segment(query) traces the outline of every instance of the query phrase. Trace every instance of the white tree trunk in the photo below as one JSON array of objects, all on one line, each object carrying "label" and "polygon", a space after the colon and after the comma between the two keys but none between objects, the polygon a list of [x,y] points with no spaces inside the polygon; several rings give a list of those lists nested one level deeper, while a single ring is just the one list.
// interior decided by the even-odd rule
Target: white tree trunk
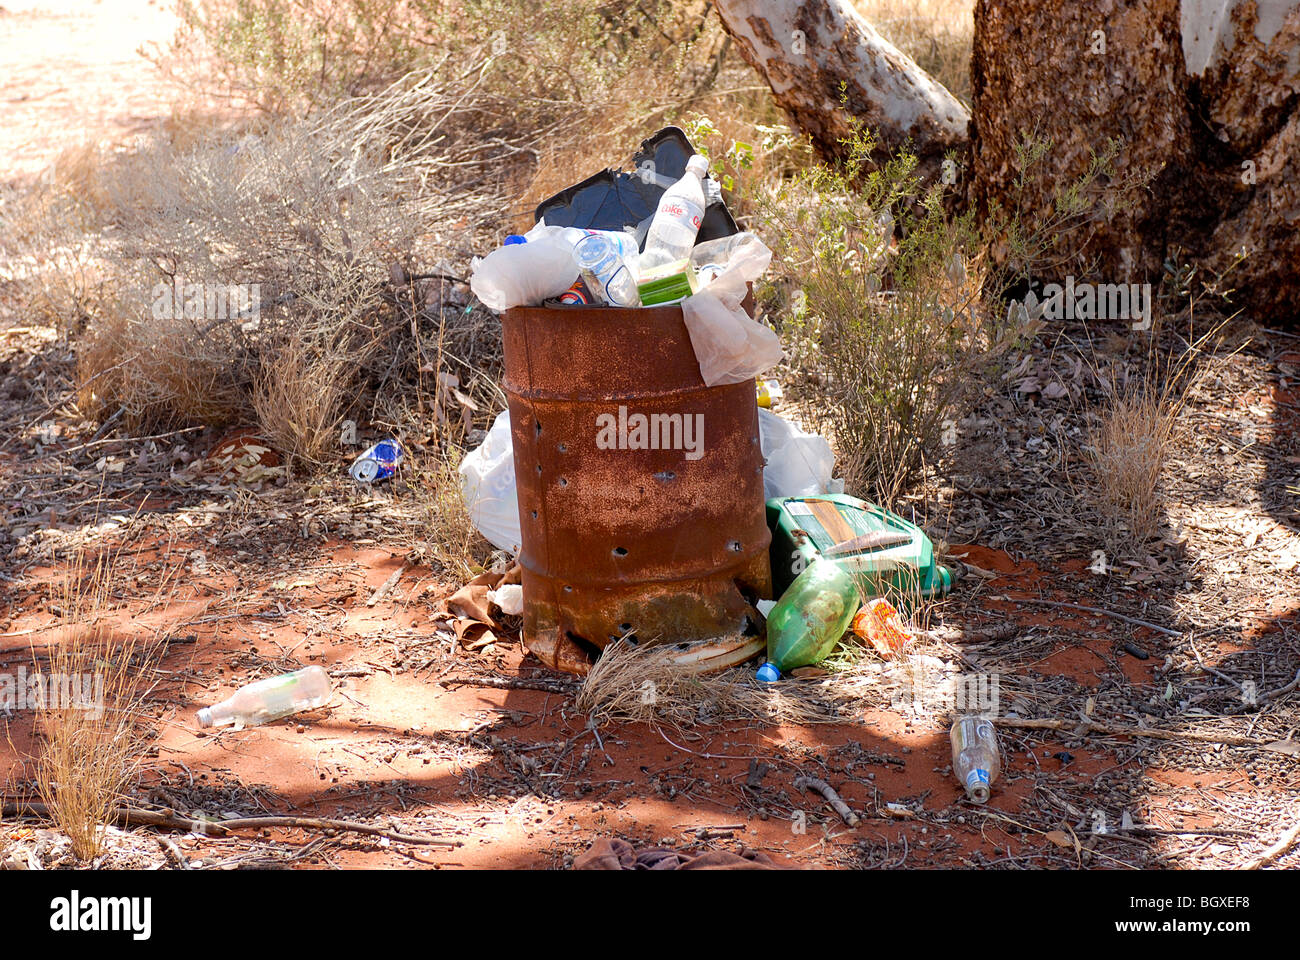
[{"label": "white tree trunk", "polygon": [[826,157],[837,155],[842,149],[839,141],[849,133],[849,117],[858,117],[877,138],[880,150],[892,152],[909,142],[922,162],[922,173],[934,174],[947,150],[965,150],[970,113],[947,89],[927,75],[917,64],[877,33],[845,0],[801,2],[794,0],[715,0],[719,15],[744,57],[769,83],[777,101]]}]

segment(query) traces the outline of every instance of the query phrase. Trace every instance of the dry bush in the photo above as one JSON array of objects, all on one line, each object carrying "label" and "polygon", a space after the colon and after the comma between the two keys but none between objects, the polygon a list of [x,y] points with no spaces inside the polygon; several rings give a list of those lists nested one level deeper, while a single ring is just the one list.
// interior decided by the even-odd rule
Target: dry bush
[{"label": "dry bush", "polygon": [[56,681],[57,696],[48,695],[36,706],[36,721],[44,740],[36,765],[36,787],[57,828],[69,838],[75,855],[88,862],[103,852],[103,827],[111,822],[140,756],[141,737],[137,725],[144,694],[142,678],[148,675],[152,653],[132,639],[119,640],[103,621],[111,605],[113,557],[104,555],[87,571],[82,558],[75,562],[64,582],[63,601],[68,626],[49,646],[43,662],[37,660],[34,669]]},{"label": "dry bush", "polygon": [[283,455],[290,473],[298,463],[311,467],[323,464],[327,452],[338,447],[341,436],[342,411],[349,389],[355,356],[328,341],[310,343],[293,336],[285,342],[254,378],[251,402],[260,429],[271,446]]},{"label": "dry bush", "polygon": [[[466,260],[483,223],[496,215],[498,196],[465,186],[466,171],[438,142],[437,126],[458,110],[451,92],[426,77],[410,77],[375,95],[346,102],[310,119],[214,133],[182,149],[160,139],[117,158],[98,174],[110,204],[93,214],[107,234],[101,250],[113,279],[111,293],[102,293],[79,356],[85,412],[105,416],[123,407],[130,427],[210,423],[257,415],[292,455],[309,464],[321,454],[348,373],[362,384],[412,373],[427,360],[412,351],[411,330],[439,320],[394,292],[433,253]],[[252,298],[253,314],[169,302],[175,284],[180,291],[242,289]],[[309,385],[329,382],[332,390],[314,393]],[[306,406],[285,408],[297,396]]]},{"label": "dry bush", "polygon": [[[137,316],[128,308],[118,312],[108,312],[90,324],[78,347],[78,405],[84,414],[105,420],[120,409],[129,427],[137,428],[153,424],[220,424],[239,418],[248,404],[233,363],[237,356],[235,344],[223,331],[211,331],[206,338],[198,335],[193,325],[182,319],[159,319]],[[112,302],[100,301],[99,307],[112,311]]]},{"label": "dry bush", "polygon": [[1138,551],[1157,536],[1164,517],[1163,472],[1179,438],[1181,417],[1189,396],[1224,358],[1207,358],[1204,347],[1223,329],[1221,323],[1171,359],[1148,358],[1147,373],[1138,379],[1098,373],[1096,378],[1109,398],[1107,405],[1090,416],[1084,453],[1090,468],[1090,482],[1082,492],[1100,519],[1099,529],[1106,549],[1115,556]]}]

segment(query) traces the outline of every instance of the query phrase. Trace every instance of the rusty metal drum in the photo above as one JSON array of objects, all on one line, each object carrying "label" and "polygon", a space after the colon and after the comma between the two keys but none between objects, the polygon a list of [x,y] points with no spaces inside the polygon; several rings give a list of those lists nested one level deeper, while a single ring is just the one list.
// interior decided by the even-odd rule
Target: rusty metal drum
[{"label": "rusty metal drum", "polygon": [[507,389],[522,534],[523,631],[525,644],[548,666],[584,673],[607,644],[625,638],[637,644],[679,644],[681,664],[696,669],[718,669],[750,658],[764,646],[753,601],[772,594],[756,399],[753,381],[710,388],[703,383],[681,310],[674,306],[629,309],[572,306],[512,308],[502,316]]}]

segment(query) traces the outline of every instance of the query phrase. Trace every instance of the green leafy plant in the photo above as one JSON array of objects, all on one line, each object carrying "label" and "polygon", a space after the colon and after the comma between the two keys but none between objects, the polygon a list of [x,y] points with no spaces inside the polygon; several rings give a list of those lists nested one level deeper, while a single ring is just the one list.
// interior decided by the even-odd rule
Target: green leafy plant
[{"label": "green leafy plant", "polygon": [[992,360],[1000,343],[997,315],[981,302],[981,238],[972,215],[946,213],[941,186],[924,187],[916,173],[916,157],[902,152],[878,167],[870,164],[876,141],[858,124],[845,142],[845,159],[837,164],[816,164],[792,178],[764,205],[765,220],[776,245],[775,262],[792,292],[784,327],[786,348],[809,409],[835,437],[841,469],[850,486],[882,502],[891,502],[919,473],[927,444],[937,440],[977,369]]}]

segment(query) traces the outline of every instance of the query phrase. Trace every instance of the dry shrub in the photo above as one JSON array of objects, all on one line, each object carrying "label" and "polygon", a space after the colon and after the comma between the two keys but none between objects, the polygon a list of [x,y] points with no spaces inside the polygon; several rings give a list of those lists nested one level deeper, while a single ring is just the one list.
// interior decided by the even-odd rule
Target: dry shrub
[{"label": "dry shrub", "polygon": [[1150,359],[1146,376],[1130,379],[1098,374],[1098,380],[1109,397],[1109,403],[1090,418],[1084,453],[1091,470],[1091,482],[1084,492],[1101,521],[1100,529],[1106,549],[1115,555],[1139,550],[1156,536],[1164,518],[1163,472],[1179,438],[1180,420],[1189,396],[1222,358],[1206,358],[1204,347],[1223,328],[1221,323],[1170,360]]},{"label": "dry shrub", "polygon": [[[848,156],[842,163],[814,165],[779,187],[763,204],[764,218],[775,254],[773,275],[786,302],[779,303],[794,401],[806,400],[813,424],[834,437],[838,467],[850,489],[882,504],[891,504],[921,475],[925,452],[940,440],[945,422],[957,418],[974,381],[1030,328],[1008,323],[983,300],[982,242],[972,215],[946,213],[940,187],[924,188],[915,172],[915,158],[903,152],[880,167],[871,167],[874,139],[859,125],[846,145]],[[895,240],[897,220],[903,228]]]},{"label": "dry shrub", "polygon": [[239,418],[247,403],[232,362],[236,354],[232,339],[220,330],[204,332],[183,319],[140,317],[125,309],[107,315],[90,324],[78,347],[78,405],[84,414],[104,419],[121,409],[129,426],[136,427],[152,424],[220,424]]},{"label": "dry shrub", "polygon": [[[78,360],[86,412],[103,416],[123,407],[133,428],[217,422],[257,414],[291,454],[307,464],[319,458],[348,372],[361,384],[412,373],[428,361],[412,351],[411,331],[427,318],[424,304],[397,297],[396,290],[433,251],[465,260],[483,223],[500,205],[494,194],[465,186],[466,173],[441,145],[435,129],[459,109],[447,89],[425,77],[410,77],[375,95],[348,101],[312,118],[215,133],[181,149],[162,139],[117,157],[99,176],[112,203],[99,216],[99,226],[112,228],[100,249],[113,278],[112,291],[101,296]],[[253,313],[173,303],[168,291],[240,289],[248,293]],[[329,382],[331,391],[313,392],[310,384]],[[276,407],[298,397],[306,406]]]},{"label": "dry shrub", "polygon": [[78,559],[65,581],[63,601],[68,625],[49,646],[43,665],[38,659],[34,669],[54,680],[58,696],[47,695],[36,708],[36,720],[44,741],[36,766],[37,789],[57,828],[69,838],[74,854],[84,861],[91,861],[103,851],[103,827],[111,822],[140,756],[141,737],[137,725],[143,697],[142,677],[147,675],[152,654],[134,639],[119,640],[103,621],[111,606],[113,557],[104,555],[86,572],[84,560]]},{"label": "dry shrub", "polygon": [[338,448],[341,436],[342,411],[349,389],[355,357],[337,344],[326,341],[313,344],[293,336],[281,346],[269,363],[260,370],[254,380],[251,403],[261,431],[272,447],[283,455],[290,472],[299,464],[311,467],[323,464],[327,451]]},{"label": "dry shrub", "polygon": [[[485,400],[501,362],[486,312],[445,308],[446,290],[430,291],[431,278],[466,275],[465,264],[503,229],[511,197],[535,176],[532,201],[615,159],[717,80],[724,36],[708,4],[577,0],[526,5],[498,0],[324,4],[294,0],[201,0],[182,9],[183,26],[163,65],[192,64],[238,100],[259,102],[266,112],[227,115],[182,108],[160,130],[125,149],[72,151],[23,207],[24,217],[38,211],[41,229],[25,231],[25,281],[46,314],[74,333],[90,327],[78,357],[85,414],[103,418],[122,411],[126,428],[139,430],[262,418],[297,451],[313,447],[313,410],[293,411],[299,430],[268,416],[267,397],[294,393],[295,382],[276,388],[268,380],[278,368],[312,378],[301,366],[278,364],[298,344],[334,343],[353,353],[358,407],[379,387],[415,387],[433,359],[423,346],[437,339],[462,383]],[[254,328],[218,316],[157,316],[159,284],[258,285],[261,320]],[[438,324],[436,339],[420,330]]]}]

